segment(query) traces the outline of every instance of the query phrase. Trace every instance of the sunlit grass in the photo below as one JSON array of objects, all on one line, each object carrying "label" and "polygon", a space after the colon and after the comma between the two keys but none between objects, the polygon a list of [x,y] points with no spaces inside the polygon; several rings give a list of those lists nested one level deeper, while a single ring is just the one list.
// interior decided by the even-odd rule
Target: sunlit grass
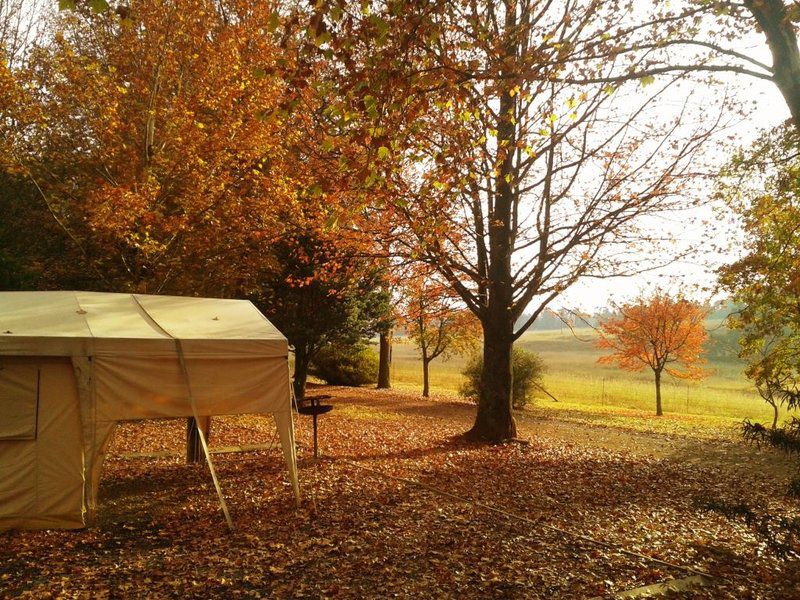
[{"label": "sunlit grass", "polygon": [[[544,382],[548,391],[560,400],[556,403],[542,394],[535,406],[550,415],[555,411],[565,418],[631,427],[634,422],[641,422],[634,428],[655,431],[695,431],[706,427],[733,431],[745,419],[771,422],[772,412],[742,373],[742,364],[737,361],[720,362],[708,364],[714,375],[698,383],[667,379],[662,385],[662,400],[666,416],[662,419],[651,418],[655,411],[655,394],[651,371],[632,373],[596,363],[601,353],[591,343],[595,333],[589,329],[576,330],[577,337],[568,331],[527,332],[518,343],[526,349],[540,353],[549,368]],[[392,381],[395,388],[406,391],[422,390],[422,366],[414,346],[400,339],[395,341],[393,350]],[[461,373],[467,358],[457,355],[446,361],[436,360],[431,365],[431,393],[437,395],[456,395],[463,379]]]}]

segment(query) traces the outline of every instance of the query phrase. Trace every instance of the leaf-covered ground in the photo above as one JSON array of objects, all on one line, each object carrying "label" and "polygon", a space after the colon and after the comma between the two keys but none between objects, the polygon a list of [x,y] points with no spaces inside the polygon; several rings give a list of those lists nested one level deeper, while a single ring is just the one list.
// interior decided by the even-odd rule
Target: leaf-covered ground
[{"label": "leaf-covered ground", "polygon": [[[787,465],[771,454],[723,441],[709,442],[542,419],[533,414],[519,417],[520,436],[531,441],[491,447],[466,444],[457,437],[469,426],[473,408],[457,402],[425,402],[404,394],[331,388],[335,409],[320,424],[323,460],[310,458],[310,420],[297,418],[303,507],[295,509],[278,448],[253,452],[215,454],[215,462],[237,530],[228,534],[205,465],[184,465],[179,456],[156,454],[182,448],[184,421],[129,423],[118,428],[101,484],[101,505],[98,526],[81,531],[13,532],[0,533],[0,594],[5,597],[242,597],[372,597],[589,598],[692,574],[633,553],[714,574],[714,586],[692,590],[691,597],[726,598],[800,598],[800,562],[796,556],[781,560],[749,527],[702,508],[707,499],[748,504],[780,516],[797,516],[800,505],[783,497]],[[275,442],[271,419],[256,416],[214,419],[211,444],[218,448]],[[415,480],[429,487],[408,484],[399,479]],[[131,452],[157,455],[132,458]]]}]

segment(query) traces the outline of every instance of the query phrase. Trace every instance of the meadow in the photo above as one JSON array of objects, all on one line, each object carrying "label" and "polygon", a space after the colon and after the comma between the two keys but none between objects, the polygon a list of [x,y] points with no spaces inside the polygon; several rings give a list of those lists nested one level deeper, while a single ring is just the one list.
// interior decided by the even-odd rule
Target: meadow
[{"label": "meadow", "polygon": [[[744,363],[737,358],[731,348],[730,333],[712,321],[708,326],[712,333],[707,368],[712,374],[698,383],[666,377],[662,383],[662,396],[665,413],[664,424],[650,418],[655,412],[655,393],[652,371],[632,373],[610,366],[598,364],[597,359],[603,353],[592,344],[597,334],[590,328],[537,331],[526,332],[518,343],[527,350],[539,353],[547,365],[544,386],[559,401],[555,402],[543,393],[537,395],[532,409],[571,419],[662,431],[666,428],[691,429],[705,425],[717,429],[736,429],[745,418],[771,423],[772,411],[743,374]],[[421,389],[422,367],[414,346],[401,337],[396,339],[393,350],[393,386],[403,390]],[[461,374],[468,357],[455,356],[446,361],[436,360],[431,365],[431,388],[433,395],[456,396],[463,378]]]}]

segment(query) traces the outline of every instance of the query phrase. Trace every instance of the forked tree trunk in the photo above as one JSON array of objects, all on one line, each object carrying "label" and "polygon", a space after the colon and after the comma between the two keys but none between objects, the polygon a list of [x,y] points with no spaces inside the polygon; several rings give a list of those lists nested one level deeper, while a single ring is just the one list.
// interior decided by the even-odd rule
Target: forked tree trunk
[{"label": "forked tree trunk", "polygon": [[422,397],[428,398],[430,394],[429,385],[429,367],[430,361],[427,357],[423,357],[423,388]]},{"label": "forked tree trunk", "polygon": [[392,332],[390,331],[387,333],[381,333],[379,340],[379,365],[377,389],[391,389],[390,377],[392,354]]},{"label": "forked tree trunk", "polygon": [[661,371],[656,369],[655,374],[656,400],[656,416],[663,416],[661,393]]}]

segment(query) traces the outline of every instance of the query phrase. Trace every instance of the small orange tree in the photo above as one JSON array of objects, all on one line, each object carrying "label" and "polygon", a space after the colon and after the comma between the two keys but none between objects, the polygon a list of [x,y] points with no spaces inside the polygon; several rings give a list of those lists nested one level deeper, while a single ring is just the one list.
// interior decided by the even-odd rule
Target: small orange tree
[{"label": "small orange tree", "polygon": [[657,416],[662,416],[661,377],[664,371],[676,378],[700,380],[710,373],[701,366],[706,362],[702,355],[708,336],[704,323],[709,309],[680,297],[674,299],[659,291],[649,297],[640,297],[636,301],[617,307],[618,317],[610,318],[600,324],[600,336],[596,343],[597,347],[613,352],[598,359],[601,364],[616,364],[623,369],[636,372],[648,367],[653,371],[655,379]]},{"label": "small orange tree", "polygon": [[429,368],[432,361],[440,356],[446,359],[451,355],[473,350],[480,340],[480,327],[478,321],[471,312],[459,304],[453,294],[447,286],[436,279],[430,271],[423,271],[412,274],[404,286],[401,307],[401,314],[408,336],[417,348],[423,364],[423,397],[429,397],[430,392],[429,377]]}]

